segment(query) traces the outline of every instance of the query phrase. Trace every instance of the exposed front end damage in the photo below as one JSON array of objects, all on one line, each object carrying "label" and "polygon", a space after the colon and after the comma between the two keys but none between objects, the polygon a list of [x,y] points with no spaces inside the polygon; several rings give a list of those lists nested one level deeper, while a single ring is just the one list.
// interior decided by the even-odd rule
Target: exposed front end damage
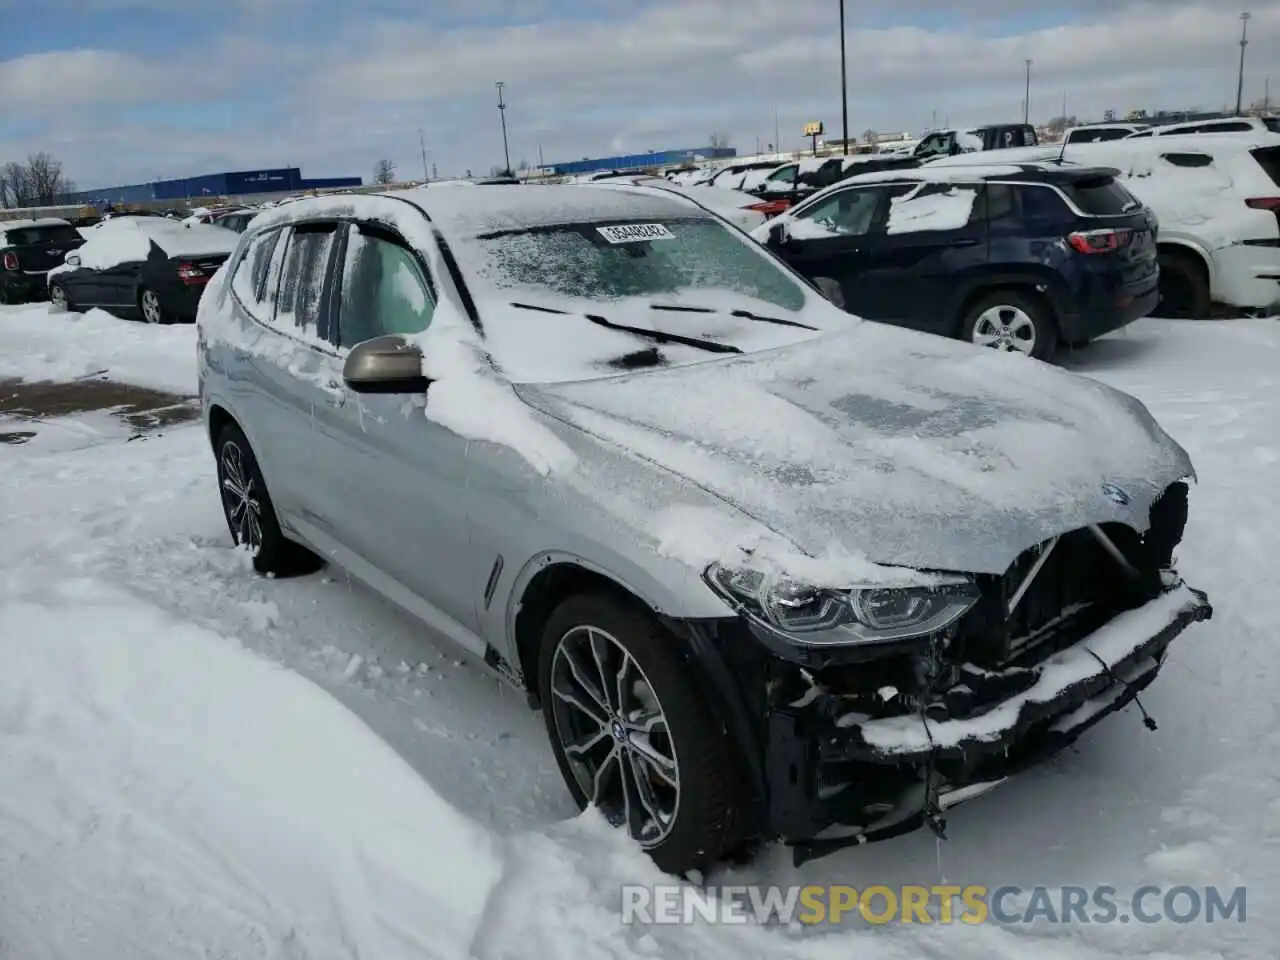
[{"label": "exposed front end damage", "polygon": [[884,839],[927,826],[945,836],[945,811],[1056,753],[1104,717],[1130,703],[1159,673],[1172,640],[1191,624],[1211,617],[1209,600],[1173,573],[1172,554],[1186,523],[1186,484],[1176,483],[1152,507],[1150,528],[1142,535],[1123,525],[1093,526],[1067,532],[1025,552],[1003,576],[978,577],[980,599],[961,619],[933,635],[865,649],[794,654],[753,626],[755,656],[730,653],[730,644],[720,644],[759,739],[762,832],[788,842],[798,863],[843,847]]}]

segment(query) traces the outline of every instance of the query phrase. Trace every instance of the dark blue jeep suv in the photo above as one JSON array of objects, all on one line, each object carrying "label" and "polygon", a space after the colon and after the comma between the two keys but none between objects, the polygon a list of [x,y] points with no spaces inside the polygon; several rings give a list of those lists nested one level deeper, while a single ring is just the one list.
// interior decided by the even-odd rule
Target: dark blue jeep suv
[{"label": "dark blue jeep suv", "polygon": [[1052,164],[993,164],[929,167],[857,176],[817,195],[752,234],[839,305],[857,315],[1049,360],[1060,343],[1082,344],[1150,313],[1158,303],[1157,223],[1153,214],[1115,179],[1116,170]]}]

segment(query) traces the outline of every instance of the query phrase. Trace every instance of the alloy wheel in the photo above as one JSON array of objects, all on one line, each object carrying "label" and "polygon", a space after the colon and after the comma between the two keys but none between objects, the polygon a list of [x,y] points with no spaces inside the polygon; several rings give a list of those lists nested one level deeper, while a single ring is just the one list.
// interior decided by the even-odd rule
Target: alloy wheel
[{"label": "alloy wheel", "polygon": [[55,284],[50,289],[50,301],[52,306],[58,310],[66,310],[68,306],[66,292],[61,286]]},{"label": "alloy wheel", "polygon": [[992,307],[979,315],[973,327],[972,342],[977,345],[990,347],[1005,352],[1019,352],[1028,356],[1032,354],[1036,344],[1036,325],[1029,315],[1019,307],[1004,305]]},{"label": "alloy wheel", "polygon": [[154,292],[150,290],[144,290],[141,297],[141,305],[144,318],[148,323],[155,324],[159,324],[162,319],[162,313],[158,298]]},{"label": "alloy wheel", "polygon": [[580,625],[560,638],[552,658],[550,682],[554,730],[581,792],[614,826],[625,826],[642,847],[650,848],[664,841],[675,825],[680,799],[680,782],[676,749],[664,711],[643,670],[618,639],[595,627]]},{"label": "alloy wheel", "polygon": [[261,506],[253,475],[239,445],[233,441],[228,441],[223,444],[219,460],[220,487],[223,505],[237,544],[249,546],[255,556],[262,546]]}]

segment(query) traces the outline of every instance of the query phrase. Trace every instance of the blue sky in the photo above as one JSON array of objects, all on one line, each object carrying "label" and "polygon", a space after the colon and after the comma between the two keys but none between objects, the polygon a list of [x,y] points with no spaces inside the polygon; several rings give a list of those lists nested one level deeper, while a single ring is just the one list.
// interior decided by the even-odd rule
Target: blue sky
[{"label": "blue sky", "polygon": [[[68,173],[85,188],[160,177],[293,164],[312,176],[368,175],[377,159],[388,156],[408,176],[420,174],[419,129],[441,174],[486,170],[503,159],[493,80],[506,81],[513,162],[560,159],[704,144],[712,131],[728,133],[741,152],[773,140],[776,110],[785,148],[799,148],[802,123],[817,118],[839,132],[837,0],[236,0],[0,0],[0,89],[7,92],[0,124],[0,161],[45,148],[64,160]],[[851,132],[917,130],[935,116],[958,124],[1021,117],[1024,56],[1033,58],[1032,115],[1047,120],[1068,96],[1068,112],[1097,117],[1107,107],[1219,107],[1233,99],[1239,23],[1235,12],[1209,0],[1079,0],[1075,3],[1031,4],[1009,0],[848,0]],[[1252,3],[1250,95],[1261,97],[1264,69],[1280,62],[1280,0]]]}]

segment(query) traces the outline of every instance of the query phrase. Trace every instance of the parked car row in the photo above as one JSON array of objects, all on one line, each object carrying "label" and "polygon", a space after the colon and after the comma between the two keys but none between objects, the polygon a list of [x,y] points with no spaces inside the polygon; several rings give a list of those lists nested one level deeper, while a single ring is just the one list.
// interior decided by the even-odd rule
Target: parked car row
[{"label": "parked car row", "polygon": [[[1192,462],[1135,398],[1047,365],[848,316],[763,245],[679,190],[620,184],[410,190],[348,199],[305,199],[256,216],[200,300],[198,322],[199,396],[228,529],[264,575],[338,564],[525,694],[540,711],[568,792],[629,832],[663,870],[682,872],[781,839],[799,860],[926,826],[942,832],[944,811],[1061,750],[1156,679],[1172,640],[1212,608],[1173,568],[1187,519]],[[785,221],[801,248],[774,247],[803,271],[808,249],[856,303],[875,285],[834,264],[862,253],[807,246],[883,234],[881,276],[926,315],[932,298],[999,339],[1022,336],[1018,309],[1050,337],[1044,302],[1090,324],[1080,313],[1097,306],[1109,322],[1150,298],[1155,222],[1107,170],[1028,167],[884,172],[813,198]],[[1002,281],[1020,293],[955,298],[947,273],[988,282],[984,258],[1008,261]],[[1040,254],[1062,275],[1025,277]],[[913,268],[936,286],[912,292]]]}]

